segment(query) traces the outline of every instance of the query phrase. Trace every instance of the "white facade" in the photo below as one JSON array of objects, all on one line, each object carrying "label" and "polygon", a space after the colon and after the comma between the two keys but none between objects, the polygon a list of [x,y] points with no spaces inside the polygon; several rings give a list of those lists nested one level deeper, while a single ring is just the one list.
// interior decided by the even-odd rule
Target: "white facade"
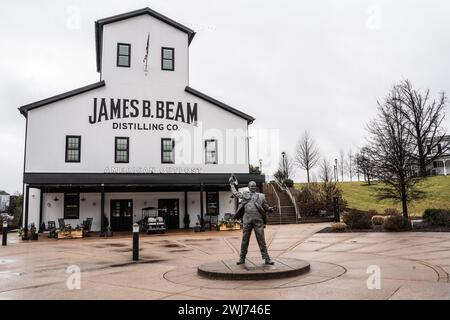
[{"label": "white facade", "polygon": [[434,160],[427,168],[431,175],[450,175],[450,136],[441,136],[441,142],[436,144],[432,146],[431,141],[427,141],[428,145],[427,148],[427,152],[430,157],[435,157],[437,152],[439,152],[442,154]]},{"label": "white facade", "polygon": [[[108,18],[97,21],[97,61],[101,77],[100,82],[82,90],[21,107],[21,111],[27,118],[24,184],[29,187],[28,223],[55,221],[63,217],[64,207],[64,192],[77,189],[79,194],[79,218],[65,221],[73,226],[88,217],[94,217],[93,230],[99,230],[101,225],[100,211],[101,194],[96,186],[105,187],[104,204],[104,213],[108,218],[110,211],[110,199],[129,199],[133,201],[133,221],[140,220],[142,207],[158,206],[158,199],[171,198],[179,199],[180,228],[184,226],[183,219],[186,210],[184,198],[186,191],[188,196],[187,209],[190,216],[190,227],[195,226],[200,209],[200,193],[189,188],[179,189],[189,179],[202,182],[203,175],[249,174],[248,143],[248,125],[254,120],[250,116],[189,88],[189,44],[194,34],[191,30],[146,8],[121,16]],[[219,215],[234,211],[234,201],[222,185],[206,184],[204,191],[212,188],[219,193]],[[81,142],[79,162],[67,162],[67,136],[79,136]],[[152,176],[179,173],[179,179],[172,177],[162,191],[145,192],[145,185],[153,186]],[[128,137],[128,163],[116,163],[116,137]],[[174,139],[174,163],[163,163],[162,156],[162,138]],[[206,162],[205,140],[216,140],[216,163]],[[172,64],[175,70],[163,70],[162,48],[173,48]],[[128,57],[129,67],[118,66],[119,44],[129,45]],[[127,185],[136,185],[135,176],[144,180],[139,180],[139,191],[127,192]],[[103,175],[116,182],[109,184],[103,181]],[[174,191],[170,192],[170,184],[179,185]],[[205,211],[207,206],[206,191],[203,197]],[[48,176],[55,177],[59,182],[48,181]],[[130,174],[130,180],[124,179],[124,173]],[[120,182],[110,174],[120,176]],[[108,191],[108,187],[115,187],[115,191]]]},{"label": "white facade", "polygon": [[6,194],[0,194],[0,212],[4,211],[8,208],[10,201],[10,195],[5,193]]}]

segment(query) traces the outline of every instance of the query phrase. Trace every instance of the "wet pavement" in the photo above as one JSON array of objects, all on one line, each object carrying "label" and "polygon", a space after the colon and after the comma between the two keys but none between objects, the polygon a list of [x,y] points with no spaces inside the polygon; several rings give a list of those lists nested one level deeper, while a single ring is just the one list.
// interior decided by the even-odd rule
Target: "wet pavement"
[{"label": "wet pavement", "polygon": [[[450,299],[450,233],[405,232],[401,233],[315,233],[329,224],[302,224],[296,225],[270,226],[266,227],[266,237],[269,247],[269,252],[273,257],[305,259],[311,263],[311,269],[309,273],[292,278],[272,280],[212,280],[199,277],[196,270],[198,265],[225,259],[238,259],[241,231],[212,231],[201,233],[178,231],[160,235],[140,235],[140,261],[132,262],[131,235],[119,234],[111,238],[101,238],[95,235],[82,239],[49,239],[41,235],[39,241],[21,241],[16,234],[10,233],[8,246],[0,248],[0,299]],[[259,251],[253,234],[248,255],[259,260]]]}]

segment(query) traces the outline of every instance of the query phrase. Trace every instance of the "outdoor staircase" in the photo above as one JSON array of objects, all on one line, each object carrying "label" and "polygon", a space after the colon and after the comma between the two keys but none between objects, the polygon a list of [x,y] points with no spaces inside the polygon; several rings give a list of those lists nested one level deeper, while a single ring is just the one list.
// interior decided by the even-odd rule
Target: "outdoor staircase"
[{"label": "outdoor staircase", "polygon": [[273,225],[278,224],[296,224],[298,220],[296,216],[295,208],[289,196],[286,191],[279,187],[281,186],[275,182],[271,182],[264,185],[264,192],[266,199],[270,206],[278,206],[278,198],[281,213],[277,210],[272,213],[268,214],[267,224]]}]

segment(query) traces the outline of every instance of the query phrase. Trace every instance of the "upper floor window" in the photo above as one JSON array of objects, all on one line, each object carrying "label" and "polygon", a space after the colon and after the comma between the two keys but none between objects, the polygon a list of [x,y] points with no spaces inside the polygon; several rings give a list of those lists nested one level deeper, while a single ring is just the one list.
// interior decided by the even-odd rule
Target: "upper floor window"
[{"label": "upper floor window", "polygon": [[174,48],[172,48],[162,47],[161,56],[161,66],[162,70],[174,71]]},{"label": "upper floor window", "polygon": [[115,137],[115,163],[128,163],[129,161],[129,138],[127,137]]},{"label": "upper floor window", "polygon": [[81,136],[66,136],[65,160],[65,162],[80,162],[81,154]]},{"label": "upper floor window", "polygon": [[174,149],[175,143],[174,139],[166,138],[162,138],[161,141],[161,162],[164,163],[175,163],[174,158]]},{"label": "upper floor window", "polygon": [[205,140],[205,163],[208,164],[217,164],[217,140],[211,140],[213,139],[209,140]]},{"label": "upper floor window", "polygon": [[117,46],[117,66],[120,67],[130,67],[130,62],[131,46],[130,44],[118,43]]}]

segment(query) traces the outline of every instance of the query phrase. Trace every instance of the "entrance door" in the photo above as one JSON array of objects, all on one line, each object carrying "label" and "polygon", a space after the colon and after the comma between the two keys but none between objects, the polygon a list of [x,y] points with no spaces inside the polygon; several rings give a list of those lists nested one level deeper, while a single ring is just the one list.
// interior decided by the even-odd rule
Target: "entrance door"
[{"label": "entrance door", "polygon": [[132,231],[133,209],[133,204],[132,200],[111,200],[111,213],[110,217],[111,229],[114,231]]},{"label": "entrance door", "polygon": [[165,218],[166,228],[169,229],[179,229],[179,199],[158,199],[158,209],[165,209],[164,220]]}]

